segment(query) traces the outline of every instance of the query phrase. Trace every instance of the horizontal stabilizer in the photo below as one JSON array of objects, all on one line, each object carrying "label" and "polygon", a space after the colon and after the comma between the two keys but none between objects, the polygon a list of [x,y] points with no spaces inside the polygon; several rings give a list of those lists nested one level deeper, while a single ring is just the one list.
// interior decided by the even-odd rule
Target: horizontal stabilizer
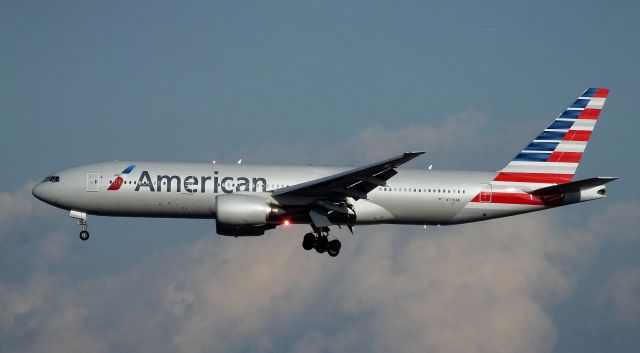
[{"label": "horizontal stabilizer", "polygon": [[591,178],[577,181],[561,184],[559,184],[541,188],[527,192],[533,195],[537,195],[541,196],[548,195],[554,195],[567,193],[572,192],[577,192],[584,189],[588,189],[608,183],[619,178],[616,177],[595,177]]}]

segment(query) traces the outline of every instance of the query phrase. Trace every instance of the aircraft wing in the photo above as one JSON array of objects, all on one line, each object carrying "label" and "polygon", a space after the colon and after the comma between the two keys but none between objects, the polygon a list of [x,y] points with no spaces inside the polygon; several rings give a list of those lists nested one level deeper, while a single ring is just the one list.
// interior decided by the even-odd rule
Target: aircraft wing
[{"label": "aircraft wing", "polygon": [[346,197],[351,197],[355,199],[367,199],[367,193],[379,186],[385,186],[387,181],[398,172],[394,169],[403,164],[424,153],[425,152],[405,152],[404,154],[361,167],[307,182],[278,189],[272,193],[272,197],[287,196],[312,197],[322,199],[343,199]]}]

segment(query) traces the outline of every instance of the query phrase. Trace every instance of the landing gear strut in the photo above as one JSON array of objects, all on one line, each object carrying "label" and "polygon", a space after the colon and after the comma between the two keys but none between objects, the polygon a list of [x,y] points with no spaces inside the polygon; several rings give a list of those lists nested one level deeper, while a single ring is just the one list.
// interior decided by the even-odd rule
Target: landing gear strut
[{"label": "landing gear strut", "polygon": [[321,253],[327,252],[331,257],[335,257],[339,254],[341,247],[341,243],[338,239],[328,240],[329,230],[328,226],[323,228],[316,228],[313,230],[317,233],[309,233],[305,234],[303,238],[302,247],[306,250],[310,250],[315,248],[316,252]]},{"label": "landing gear strut", "polygon": [[85,212],[71,210],[70,213],[70,217],[77,219],[77,223],[81,226],[81,231],[79,234],[80,239],[84,241],[88,240],[90,236],[89,232],[87,230],[87,216]]}]

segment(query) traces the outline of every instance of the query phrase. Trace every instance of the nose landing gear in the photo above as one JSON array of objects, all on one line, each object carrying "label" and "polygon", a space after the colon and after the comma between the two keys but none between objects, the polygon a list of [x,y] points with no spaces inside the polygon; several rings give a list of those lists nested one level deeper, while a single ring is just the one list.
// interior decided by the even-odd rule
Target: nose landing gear
[{"label": "nose landing gear", "polygon": [[88,240],[90,236],[89,232],[87,230],[87,214],[84,212],[71,210],[70,213],[70,217],[77,219],[77,223],[80,225],[82,230],[79,234],[80,239],[84,241]]},{"label": "nose landing gear", "polygon": [[84,241],[88,240],[90,235],[88,231],[84,230],[82,230],[79,234],[80,239]]}]

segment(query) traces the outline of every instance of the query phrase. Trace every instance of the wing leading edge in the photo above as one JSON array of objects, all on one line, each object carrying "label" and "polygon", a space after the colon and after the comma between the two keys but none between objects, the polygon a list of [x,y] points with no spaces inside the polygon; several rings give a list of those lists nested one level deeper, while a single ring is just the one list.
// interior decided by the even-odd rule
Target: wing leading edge
[{"label": "wing leading edge", "polygon": [[387,181],[392,177],[398,173],[395,168],[426,152],[405,152],[404,154],[364,166],[352,169],[344,172],[299,184],[275,190],[271,195],[275,198],[286,196],[313,197],[319,199],[343,199],[346,197],[351,197],[355,199],[367,199],[367,193],[379,186],[385,186]]}]

